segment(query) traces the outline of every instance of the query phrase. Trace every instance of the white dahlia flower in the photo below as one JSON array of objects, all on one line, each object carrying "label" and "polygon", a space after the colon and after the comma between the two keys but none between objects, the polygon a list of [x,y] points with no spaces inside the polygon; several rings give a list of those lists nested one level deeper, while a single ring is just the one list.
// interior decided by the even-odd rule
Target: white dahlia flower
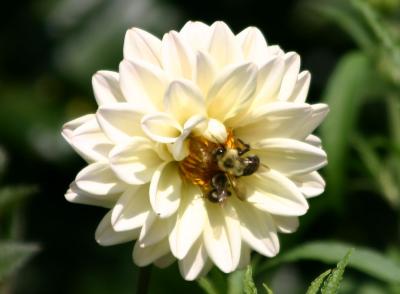
[{"label": "white dahlia flower", "polygon": [[192,280],[206,273],[214,263],[223,272],[231,272],[248,264],[252,250],[270,258],[279,252],[278,232],[291,233],[298,228],[298,217],[306,213],[308,206],[307,199],[323,192],[325,183],[317,171],[328,162],[317,136],[310,135],[328,113],[328,107],[324,104],[309,105],[305,102],[310,82],[309,71],[300,71],[300,56],[294,52],[285,53],[277,46],[268,46],[261,32],[256,27],[250,27],[235,35],[225,23],[219,21],[209,26],[200,22],[188,22],[179,32],[173,31],[165,34],[162,40],[138,28],[127,30],[124,43],[124,58],[119,67],[119,72],[99,71],[93,77],[93,90],[99,107],[96,113],[83,116],[64,125],[62,135],[89,164],[79,173],[66,194],[67,201],[106,207],[110,209],[97,228],[96,239],[100,245],[111,245],[134,240],[133,259],[138,266],[153,264],[163,267],[177,260],[181,273],[185,279]]}]

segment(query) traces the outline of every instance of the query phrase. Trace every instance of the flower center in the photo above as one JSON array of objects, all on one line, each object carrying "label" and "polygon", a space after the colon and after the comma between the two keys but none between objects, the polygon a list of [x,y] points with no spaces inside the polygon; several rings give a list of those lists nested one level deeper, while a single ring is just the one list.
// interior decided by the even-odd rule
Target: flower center
[{"label": "flower center", "polygon": [[183,178],[200,187],[204,196],[212,202],[219,203],[223,203],[233,192],[239,199],[244,200],[246,196],[246,192],[239,180],[240,177],[251,175],[258,170],[260,163],[258,156],[254,155],[245,156],[246,153],[250,151],[250,146],[234,136],[233,130],[228,130],[228,135],[226,141],[222,144],[216,143],[208,140],[201,136],[194,136],[189,138],[189,155],[183,160],[179,164],[180,171]]}]

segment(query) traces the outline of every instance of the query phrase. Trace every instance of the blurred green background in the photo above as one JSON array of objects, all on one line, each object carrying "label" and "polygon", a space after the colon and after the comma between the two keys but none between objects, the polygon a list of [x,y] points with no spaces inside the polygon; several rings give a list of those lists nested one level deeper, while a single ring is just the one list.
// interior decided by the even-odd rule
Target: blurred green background
[{"label": "blurred green background", "polygon": [[[308,102],[327,102],[331,108],[329,117],[318,132],[328,153],[329,164],[322,172],[327,182],[327,191],[319,197],[311,200],[309,213],[301,218],[301,225],[297,233],[280,237],[282,250],[276,259],[268,259],[253,255],[253,272],[256,283],[266,282],[277,293],[303,293],[314,278],[338,261],[351,246],[355,249],[339,293],[400,293],[400,2],[396,0],[330,0],[300,1],[214,0],[192,1],[164,0],[32,0],[4,2],[1,9],[0,51],[0,291],[7,293],[97,293],[135,293],[138,271],[131,261],[132,243],[105,248],[97,245],[94,239],[94,230],[106,210],[99,208],[68,203],[63,196],[70,182],[85,164],[60,137],[61,124],[96,109],[91,86],[91,74],[100,69],[117,70],[122,54],[123,36],[129,27],[138,26],[159,36],[171,29],[179,29],[188,20],[201,20],[209,24],[216,20],[226,21],[236,33],[251,25],[260,27],[270,44],[278,44],[286,51],[296,51],[302,56],[302,67],[313,74]],[[152,269],[150,293],[215,293],[241,293],[242,271],[226,276],[214,269],[202,282],[185,283],[175,265],[165,270]]]}]

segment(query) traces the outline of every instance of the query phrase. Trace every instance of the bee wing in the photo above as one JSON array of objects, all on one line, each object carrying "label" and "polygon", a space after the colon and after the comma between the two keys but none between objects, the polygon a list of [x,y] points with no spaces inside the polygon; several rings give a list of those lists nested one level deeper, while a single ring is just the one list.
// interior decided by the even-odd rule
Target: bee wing
[{"label": "bee wing", "polygon": [[231,175],[227,174],[228,179],[233,191],[240,200],[244,201],[246,198],[246,187],[235,177]]}]

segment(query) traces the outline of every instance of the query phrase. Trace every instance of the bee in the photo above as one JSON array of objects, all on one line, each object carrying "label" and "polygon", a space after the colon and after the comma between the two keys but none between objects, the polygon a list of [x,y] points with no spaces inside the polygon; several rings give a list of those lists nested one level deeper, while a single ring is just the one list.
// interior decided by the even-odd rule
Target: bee
[{"label": "bee", "polygon": [[211,185],[213,189],[208,193],[208,199],[213,202],[223,203],[227,197],[231,196],[231,192],[229,189],[231,188],[238,198],[245,201],[246,193],[245,187],[238,179],[239,177],[251,175],[257,171],[260,165],[259,157],[255,155],[250,155],[245,157],[241,157],[250,150],[250,146],[244,143],[239,139],[237,139],[237,144],[236,148],[232,148],[221,146],[216,147],[212,152],[213,157],[220,171],[213,176],[211,180]]}]

